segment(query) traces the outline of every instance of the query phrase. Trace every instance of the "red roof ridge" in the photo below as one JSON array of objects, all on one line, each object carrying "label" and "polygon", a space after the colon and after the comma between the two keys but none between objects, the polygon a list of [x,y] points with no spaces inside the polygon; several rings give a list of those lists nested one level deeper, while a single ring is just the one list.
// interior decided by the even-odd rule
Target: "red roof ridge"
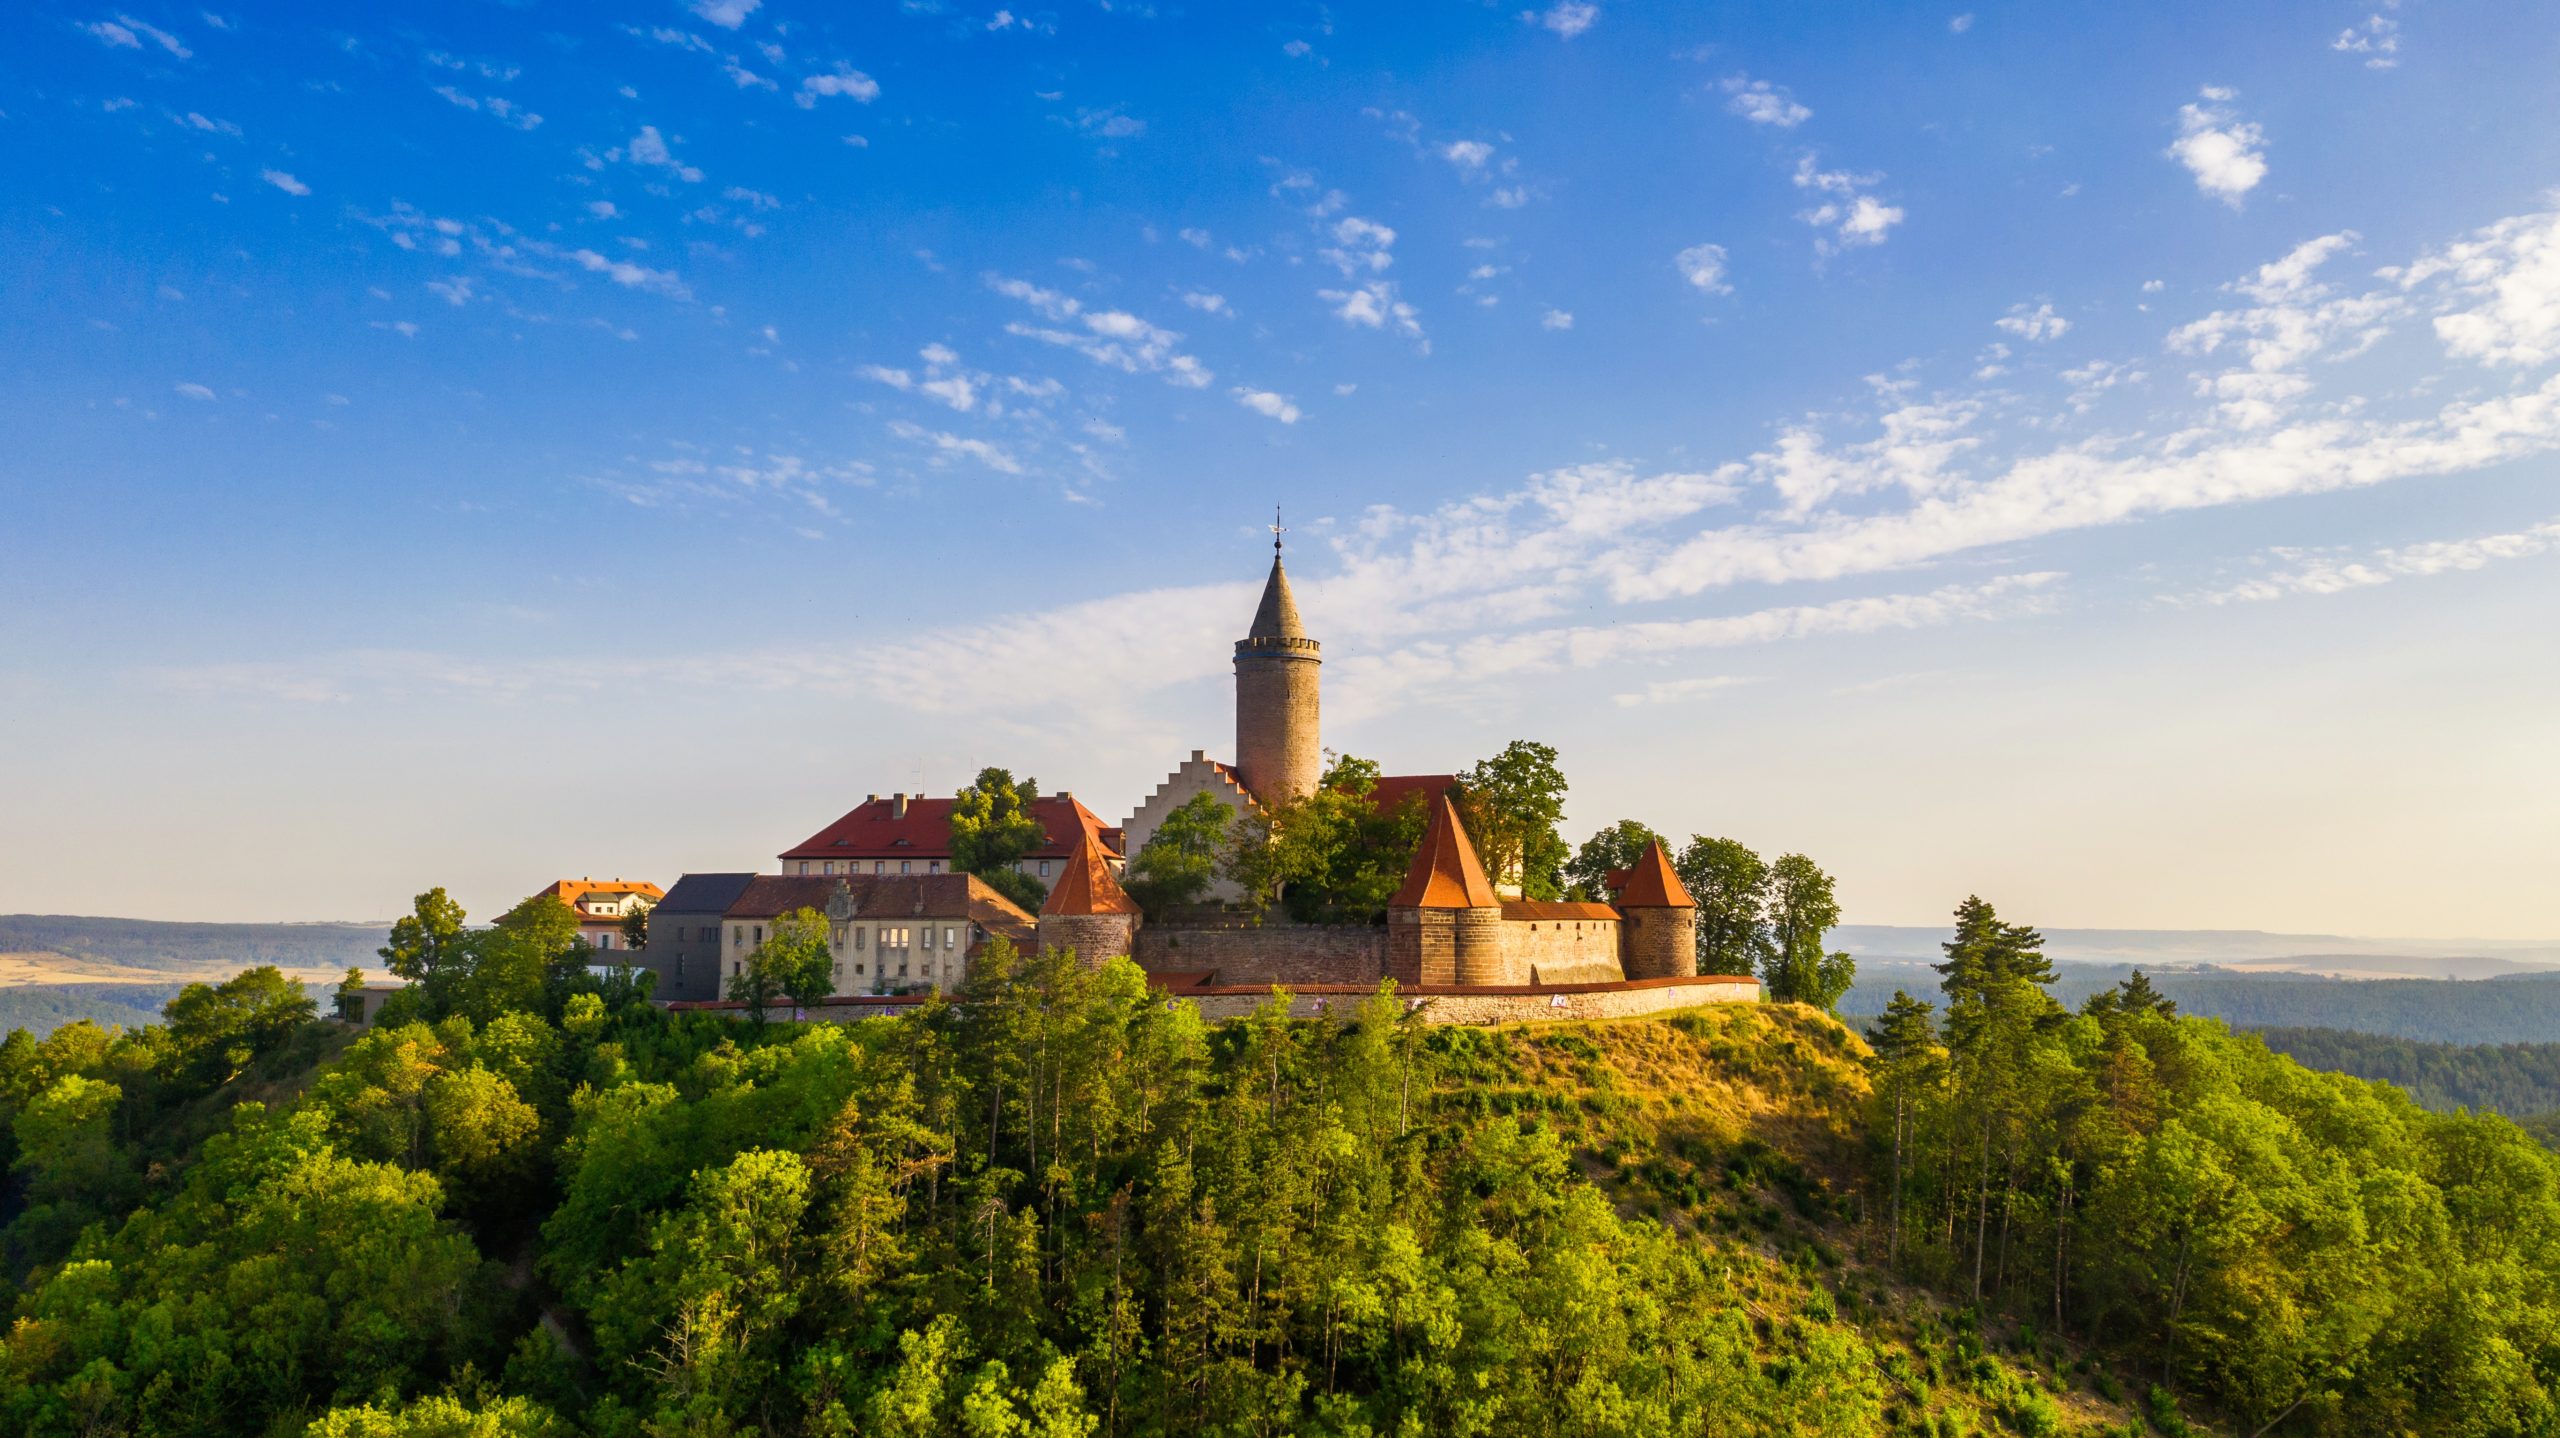
[{"label": "red roof ridge", "polygon": [[1390,901],[1390,907],[1437,909],[1499,908],[1500,904],[1450,799],[1443,793],[1432,808],[1428,828],[1403,886]]},{"label": "red roof ridge", "polygon": [[1658,839],[1651,842],[1630,868],[1609,876],[1616,891],[1615,902],[1619,907],[1696,907],[1695,901],[1682,884],[1662,843]]},{"label": "red roof ridge", "polygon": [[1111,872],[1097,837],[1087,830],[1066,863],[1064,870],[1039,911],[1045,916],[1073,916],[1138,913],[1139,907],[1127,894]]}]

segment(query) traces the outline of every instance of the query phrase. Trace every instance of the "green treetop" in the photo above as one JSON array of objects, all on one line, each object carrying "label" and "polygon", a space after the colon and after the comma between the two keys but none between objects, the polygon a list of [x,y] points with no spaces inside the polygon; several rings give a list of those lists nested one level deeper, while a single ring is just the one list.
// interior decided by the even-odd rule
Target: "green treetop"
[{"label": "green treetop", "polygon": [[1826,1009],[1833,1008],[1854,980],[1855,963],[1847,953],[1825,953],[1823,936],[1839,922],[1840,910],[1835,897],[1833,880],[1806,856],[1791,853],[1778,859],[1770,868],[1769,932],[1770,950],[1761,972],[1771,1000],[1804,1002]]},{"label": "green treetop", "polygon": [[1572,898],[1592,902],[1607,902],[1609,897],[1605,881],[1608,872],[1630,869],[1652,843],[1663,843],[1667,853],[1670,845],[1659,832],[1637,820],[1622,820],[1600,831],[1582,845],[1562,871]]},{"label": "green treetop", "polygon": [[1458,776],[1464,820],[1488,876],[1497,884],[1516,881],[1528,899],[1552,900],[1563,897],[1567,845],[1557,831],[1567,787],[1552,746],[1516,739],[1497,755],[1477,763]]},{"label": "green treetop", "polygon": [[1168,814],[1131,861],[1124,888],[1150,917],[1159,917],[1169,909],[1198,901],[1214,880],[1234,812],[1211,793],[1198,793]]},{"label": "green treetop", "polygon": [[1695,938],[1700,973],[1741,975],[1759,972],[1770,953],[1766,911],[1771,887],[1768,865],[1747,846],[1728,838],[1693,837],[1675,858],[1674,868],[1697,907]]},{"label": "green treetop", "polygon": [[948,828],[953,870],[974,874],[1026,910],[1036,913],[1047,895],[1044,886],[1015,867],[1022,858],[1046,842],[1046,833],[1031,812],[1038,795],[1036,780],[1026,777],[1017,783],[1007,768],[983,767],[972,784],[957,794]]}]

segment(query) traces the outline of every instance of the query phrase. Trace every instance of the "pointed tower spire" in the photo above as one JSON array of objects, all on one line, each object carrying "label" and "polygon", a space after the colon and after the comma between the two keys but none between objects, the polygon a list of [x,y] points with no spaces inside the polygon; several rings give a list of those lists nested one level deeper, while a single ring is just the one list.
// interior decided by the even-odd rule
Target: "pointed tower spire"
[{"label": "pointed tower spire", "polygon": [[1286,532],[1275,507],[1275,523],[1270,527],[1274,535],[1274,558],[1263,595],[1248,635],[1250,639],[1304,639],[1305,635],[1284,568],[1280,535]]},{"label": "pointed tower spire", "polygon": [[1617,907],[1696,908],[1695,902],[1682,884],[1661,842],[1657,840],[1649,843],[1646,850],[1628,870],[1611,875]]},{"label": "pointed tower spire", "polygon": [[1388,903],[1391,908],[1440,909],[1498,909],[1500,903],[1449,797],[1443,793],[1432,808],[1428,828],[1402,887]]},{"label": "pointed tower spire", "polygon": [[1137,914],[1139,907],[1113,875],[1091,827],[1083,827],[1076,849],[1068,858],[1063,872],[1042,905],[1040,913],[1042,917],[1074,917],[1110,914]]}]

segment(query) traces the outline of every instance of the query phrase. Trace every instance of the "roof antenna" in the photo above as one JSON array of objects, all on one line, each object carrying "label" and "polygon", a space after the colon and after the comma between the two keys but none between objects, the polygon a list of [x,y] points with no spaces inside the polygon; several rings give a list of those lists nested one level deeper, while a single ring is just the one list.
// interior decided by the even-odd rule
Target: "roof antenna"
[{"label": "roof antenna", "polygon": [[1275,555],[1280,554],[1282,547],[1281,535],[1286,532],[1286,527],[1280,522],[1281,516],[1280,506],[1275,505],[1275,516],[1274,523],[1269,527],[1274,536],[1274,545]]}]

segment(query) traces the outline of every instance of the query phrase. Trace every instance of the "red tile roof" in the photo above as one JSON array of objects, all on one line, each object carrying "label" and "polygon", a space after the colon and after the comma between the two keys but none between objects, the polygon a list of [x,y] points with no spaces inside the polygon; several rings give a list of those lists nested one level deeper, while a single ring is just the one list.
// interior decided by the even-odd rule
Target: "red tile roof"
[{"label": "red tile roof", "polygon": [[[903,819],[897,815],[894,799],[875,797],[858,806],[808,839],[779,855],[785,861],[828,859],[948,859],[950,854],[950,821],[955,798],[910,797]],[[1110,847],[1107,836],[1112,832],[1096,815],[1070,796],[1039,797],[1031,806],[1031,816],[1043,829],[1048,841],[1030,851],[1029,858],[1062,858],[1072,853],[1082,833],[1095,834],[1115,858],[1119,850]]]},{"label": "red tile roof", "polygon": [[1619,907],[1696,907],[1695,902],[1682,885],[1662,844],[1658,840],[1652,842],[1631,868],[1606,874],[1605,881],[1614,892]]},{"label": "red tile roof", "polygon": [[1395,809],[1409,796],[1419,794],[1426,804],[1454,789],[1458,783],[1457,776],[1448,774],[1382,776],[1376,780],[1370,796],[1374,806],[1383,811]]},{"label": "red tile roof", "polygon": [[1088,834],[1078,845],[1040,910],[1043,915],[1070,916],[1137,913],[1139,908],[1114,877],[1098,838]]},{"label": "red tile roof", "polygon": [[1617,910],[1606,904],[1574,901],[1541,901],[1504,899],[1500,905],[1505,921],[1619,921],[1621,916]]},{"label": "red tile roof", "polygon": [[1500,904],[1450,800],[1444,795],[1432,806],[1428,828],[1403,886],[1389,902],[1391,908],[1459,909],[1466,908],[1497,908]]},{"label": "red tile roof", "polygon": [[618,879],[599,881],[590,879],[564,880],[556,881],[538,893],[556,898],[574,908],[595,894],[637,894],[654,902],[664,898],[664,891],[654,884],[643,881],[626,881]]}]

